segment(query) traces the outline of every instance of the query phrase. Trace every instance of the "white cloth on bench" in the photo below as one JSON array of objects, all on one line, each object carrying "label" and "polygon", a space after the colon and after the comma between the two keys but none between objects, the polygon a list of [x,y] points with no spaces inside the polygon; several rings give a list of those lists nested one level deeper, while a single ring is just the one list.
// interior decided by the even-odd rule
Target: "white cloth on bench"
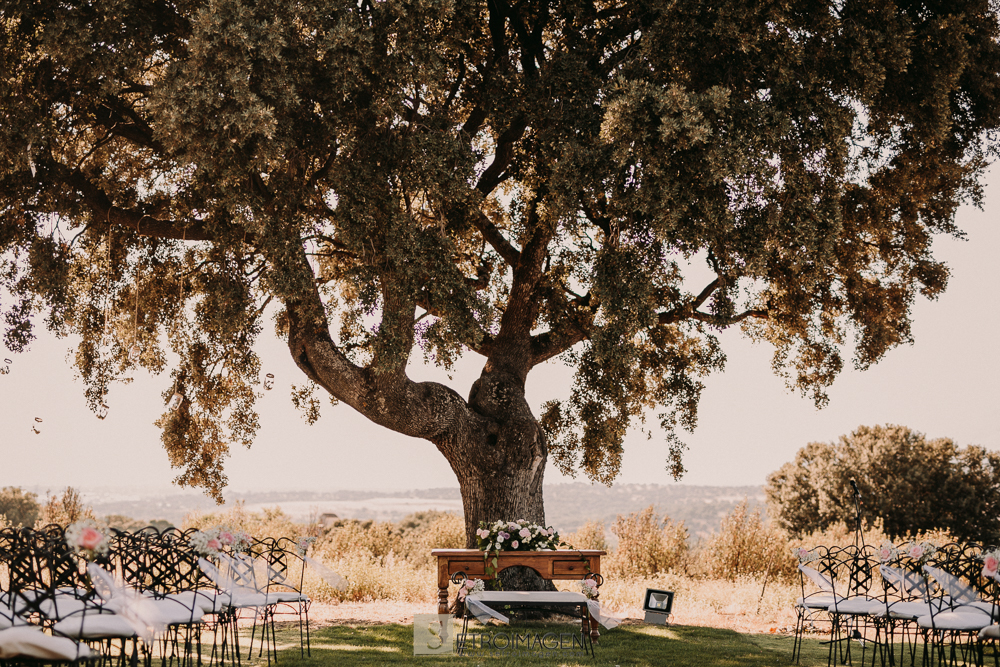
[{"label": "white cloth on bench", "polygon": [[509,625],[509,618],[489,606],[489,602],[497,605],[508,604],[516,604],[541,607],[550,604],[565,604],[569,603],[586,604],[590,615],[606,628],[611,629],[620,623],[621,619],[606,614],[597,601],[588,599],[582,593],[566,592],[526,591],[486,591],[478,593],[471,593],[465,597],[466,608],[483,624],[492,618]]}]

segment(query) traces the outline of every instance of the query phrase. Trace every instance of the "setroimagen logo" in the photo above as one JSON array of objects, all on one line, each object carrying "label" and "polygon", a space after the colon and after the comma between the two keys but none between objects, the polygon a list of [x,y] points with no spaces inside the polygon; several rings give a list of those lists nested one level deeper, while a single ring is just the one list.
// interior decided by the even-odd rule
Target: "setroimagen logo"
[{"label": "setroimagen logo", "polygon": [[413,645],[414,655],[446,655],[455,653],[455,637],[454,618],[449,614],[414,614]]}]

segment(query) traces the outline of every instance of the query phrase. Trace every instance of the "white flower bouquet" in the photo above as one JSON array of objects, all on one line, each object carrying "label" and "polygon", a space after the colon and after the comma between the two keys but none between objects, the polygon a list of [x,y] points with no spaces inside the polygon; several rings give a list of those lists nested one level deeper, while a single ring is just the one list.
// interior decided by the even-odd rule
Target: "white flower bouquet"
[{"label": "white flower bouquet", "polygon": [[70,524],[65,531],[65,539],[68,546],[82,555],[88,560],[93,560],[99,555],[107,554],[110,545],[106,533],[100,529],[94,521],[87,519]]},{"label": "white flower bouquet", "polygon": [[298,539],[296,543],[296,548],[297,552],[300,557],[305,556],[307,552],[318,539],[314,536],[303,536]]},{"label": "white flower bouquet", "polygon": [[803,547],[794,547],[792,550],[793,556],[796,557],[801,564],[812,562],[819,559],[820,555],[813,549],[807,549]]},{"label": "white flower bouquet", "polygon": [[463,600],[468,594],[484,592],[485,588],[485,584],[483,580],[479,579],[466,579],[460,588],[457,595],[459,600]]},{"label": "white flower bouquet", "polygon": [[881,546],[879,547],[878,554],[880,562],[884,564],[895,560],[899,555],[899,550],[889,541],[887,540],[882,542]]},{"label": "white flower bouquet", "polygon": [[980,559],[983,560],[984,564],[982,571],[982,575],[988,577],[997,578],[998,572],[998,566],[1000,566],[1000,549],[991,551],[980,554]]},{"label": "white flower bouquet", "polygon": [[598,598],[598,589],[596,581],[592,579],[586,578],[578,582],[580,591],[586,598],[593,600]]},{"label": "white flower bouquet", "polygon": [[212,528],[205,531],[195,531],[189,538],[189,544],[197,553],[203,556],[217,556],[225,546],[219,536],[219,528]]},{"label": "white flower bouquet", "polygon": [[490,525],[482,521],[476,532],[478,540],[478,548],[483,551],[529,551],[552,550],[557,549],[561,543],[558,533],[550,527],[543,527],[521,519],[517,521],[507,521],[499,520]]},{"label": "white flower bouquet", "polygon": [[930,542],[926,541],[920,542],[912,541],[903,546],[903,552],[912,560],[922,565],[927,563],[937,552],[937,546]]}]

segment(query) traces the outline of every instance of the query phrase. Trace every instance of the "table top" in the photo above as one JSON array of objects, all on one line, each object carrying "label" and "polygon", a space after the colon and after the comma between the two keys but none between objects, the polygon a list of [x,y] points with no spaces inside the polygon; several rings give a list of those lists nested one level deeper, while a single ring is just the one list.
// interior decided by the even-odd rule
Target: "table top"
[{"label": "table top", "polygon": [[588,602],[586,596],[581,593],[568,592],[528,591],[485,591],[477,593],[470,593],[468,597],[486,603],[516,604],[520,603],[531,604],[580,604]]},{"label": "table top", "polygon": [[[549,558],[547,557],[568,555],[575,556],[597,556],[606,555],[607,552],[603,550],[567,550],[561,549],[559,550],[517,551],[503,551],[497,552],[501,555],[516,555],[520,557],[526,557]],[[461,557],[467,557],[471,555],[482,555],[488,553],[491,555],[495,552],[487,552],[477,549],[433,549],[431,552],[433,556],[444,557],[452,556]]]}]

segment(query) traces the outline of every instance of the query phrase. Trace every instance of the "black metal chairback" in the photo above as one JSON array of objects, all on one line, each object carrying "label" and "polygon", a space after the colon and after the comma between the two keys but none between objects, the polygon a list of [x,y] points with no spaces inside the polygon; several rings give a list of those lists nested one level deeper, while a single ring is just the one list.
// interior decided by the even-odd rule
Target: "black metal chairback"
[{"label": "black metal chairback", "polygon": [[33,618],[42,626],[52,626],[59,618],[60,598],[72,597],[88,606],[99,604],[87,575],[85,562],[66,544],[64,531],[60,526],[53,524],[37,531],[29,528],[19,529],[10,541],[9,557],[10,593],[19,608],[20,615],[26,618]]},{"label": "black metal chairback", "polygon": [[834,583],[836,595],[846,598],[869,595],[872,589],[878,564],[874,548],[869,545],[850,545],[831,549],[827,558],[826,571]]}]

